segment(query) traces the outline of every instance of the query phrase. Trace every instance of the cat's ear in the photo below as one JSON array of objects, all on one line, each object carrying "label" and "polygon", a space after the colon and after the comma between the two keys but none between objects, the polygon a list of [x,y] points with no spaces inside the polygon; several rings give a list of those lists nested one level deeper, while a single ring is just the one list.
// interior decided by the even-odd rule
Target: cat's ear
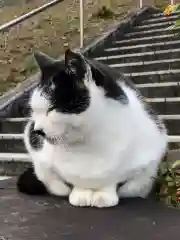
[{"label": "cat's ear", "polygon": [[82,54],[78,53],[76,53],[72,51],[69,48],[67,51],[66,49],[65,56],[65,65],[66,69],[70,70],[70,72],[76,74],[78,76],[82,71],[83,69],[85,72],[86,66],[85,60]]},{"label": "cat's ear", "polygon": [[81,61],[82,56],[78,53],[73,52],[71,49],[67,49],[65,52],[65,65],[68,66],[73,62],[71,61]]},{"label": "cat's ear", "polygon": [[46,54],[39,51],[35,51],[37,52],[34,52],[34,57],[41,71],[43,72],[51,70],[53,71],[58,70],[59,66],[59,61],[58,61],[51,57],[47,55]]}]

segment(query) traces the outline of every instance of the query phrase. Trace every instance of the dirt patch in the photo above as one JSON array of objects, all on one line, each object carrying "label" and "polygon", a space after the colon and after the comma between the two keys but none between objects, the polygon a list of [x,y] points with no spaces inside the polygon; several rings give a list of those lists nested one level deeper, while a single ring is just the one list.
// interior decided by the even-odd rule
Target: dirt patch
[{"label": "dirt patch", "polygon": [[164,10],[170,3],[170,1],[168,0],[154,0],[154,2],[155,6],[163,11],[164,11]]},{"label": "dirt patch", "polygon": [[[15,27],[11,28],[8,32],[1,33],[0,44],[0,94],[2,94],[19,83],[23,81],[30,75],[36,71],[36,66],[31,54],[35,49],[39,49],[55,57],[59,56],[64,50],[64,48],[68,46],[72,47],[78,47],[79,43],[79,0],[65,0],[65,1],[55,6]],[[85,43],[102,32],[111,24],[123,19],[126,14],[137,6],[133,0],[127,0],[123,1],[115,0],[86,0],[84,10],[84,19],[85,25],[84,29],[85,33]],[[0,9],[0,22],[3,23],[23,14],[45,2],[44,0],[33,0],[31,1],[25,1],[28,3],[20,4],[19,2],[15,5],[6,6]],[[100,17],[97,13],[102,6],[106,6],[111,12],[111,14],[104,15]]]}]

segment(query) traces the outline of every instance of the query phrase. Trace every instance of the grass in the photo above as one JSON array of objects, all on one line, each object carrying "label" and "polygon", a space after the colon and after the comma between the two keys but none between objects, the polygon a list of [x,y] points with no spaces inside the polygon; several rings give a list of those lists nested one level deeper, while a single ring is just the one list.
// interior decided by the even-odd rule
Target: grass
[{"label": "grass", "polygon": [[106,7],[108,6],[103,5],[102,7],[98,7],[100,8],[96,11],[98,12],[96,12],[91,16],[95,18],[107,19],[111,18],[116,15],[114,13],[110,8]]},{"label": "grass", "polygon": [[171,206],[178,208],[180,208],[180,160],[178,160],[172,163],[173,162],[168,161],[166,157],[165,158],[161,165],[160,166],[158,173],[157,184],[156,195],[157,199],[165,203],[166,205]]},{"label": "grass", "polygon": [[154,4],[156,7],[157,8],[161,10],[161,11],[165,11],[164,10],[170,3],[170,1],[168,0],[155,0],[154,3]]},{"label": "grass", "polygon": [[[36,66],[32,57],[32,53],[35,49],[39,49],[52,56],[57,57],[63,53],[65,48],[68,46],[72,48],[79,46],[79,0],[65,0],[65,1],[28,20],[21,24],[12,28],[7,32],[1,33],[0,44],[0,94],[2,94],[11,88],[12,88],[26,79],[36,71]],[[86,0],[84,8],[84,35],[85,43],[102,32],[111,24],[115,23],[120,20],[126,15],[128,11],[134,8],[134,0],[125,0],[123,4],[116,0]],[[9,0],[9,5],[2,8],[0,8],[0,22],[3,23],[23,14],[34,8],[43,4],[44,0],[37,0],[25,1],[19,0],[15,2],[17,3],[12,5],[13,1]]]}]

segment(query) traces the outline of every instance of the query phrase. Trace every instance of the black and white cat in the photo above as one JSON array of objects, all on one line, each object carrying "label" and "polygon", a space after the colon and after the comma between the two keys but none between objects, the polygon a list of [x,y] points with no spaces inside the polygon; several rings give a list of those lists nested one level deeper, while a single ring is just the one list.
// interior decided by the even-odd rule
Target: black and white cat
[{"label": "black and white cat", "polygon": [[[60,196],[68,196],[70,204],[77,206],[109,207],[117,205],[121,197],[147,197],[151,190],[154,179],[156,177],[159,164],[166,151],[167,143],[167,132],[162,122],[152,113],[140,94],[132,83],[119,72],[97,61],[88,59],[78,53],[68,50],[65,54],[65,60],[64,64],[40,52],[34,54],[41,71],[41,76],[39,80],[39,84],[33,92],[29,102],[32,110],[31,119],[25,128],[25,144],[28,152],[32,160],[36,176],[46,187],[49,193]],[[33,144],[33,139],[36,139],[36,145]],[[125,183],[119,188],[119,183]],[[29,188],[23,191],[31,192]],[[19,189],[21,189],[21,184],[19,183]]]}]

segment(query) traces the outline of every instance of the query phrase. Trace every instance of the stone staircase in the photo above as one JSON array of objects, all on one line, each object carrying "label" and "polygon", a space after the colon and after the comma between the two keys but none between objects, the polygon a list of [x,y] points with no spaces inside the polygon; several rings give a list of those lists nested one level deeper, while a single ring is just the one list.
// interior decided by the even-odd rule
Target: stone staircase
[{"label": "stone staircase", "polygon": [[[169,150],[175,150],[180,148],[180,33],[180,29],[167,29],[173,24],[176,19],[180,18],[180,12],[167,17],[157,11],[151,11],[144,14],[140,22],[136,22],[129,31],[115,33],[111,41],[106,41],[104,45],[97,51],[91,51],[87,55],[123,72],[127,76],[131,77],[136,85],[151,104],[153,108],[157,111],[162,119],[163,118],[168,129],[169,139]],[[11,118],[1,119],[0,124],[0,162],[9,162],[13,161],[20,162],[27,162],[28,158],[23,143],[23,129],[27,119],[27,114],[16,111],[16,114],[12,114]]]}]

